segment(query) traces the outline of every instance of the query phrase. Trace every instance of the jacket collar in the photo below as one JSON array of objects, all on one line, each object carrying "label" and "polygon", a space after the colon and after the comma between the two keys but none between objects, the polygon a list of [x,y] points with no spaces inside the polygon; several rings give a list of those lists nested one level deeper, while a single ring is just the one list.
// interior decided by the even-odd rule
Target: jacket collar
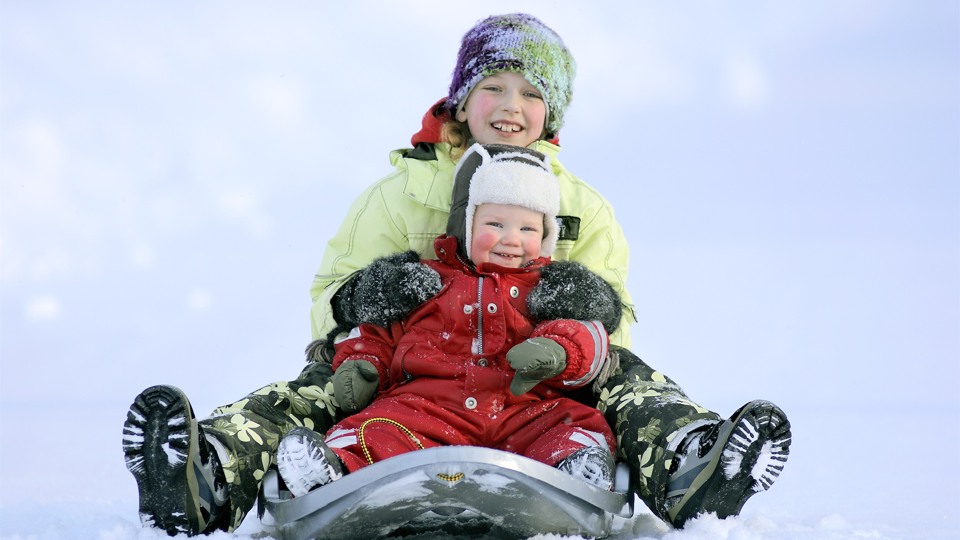
[{"label": "jacket collar", "polygon": [[457,252],[458,238],[444,234],[436,238],[434,245],[435,251],[439,260],[463,271],[474,275],[523,273],[540,269],[551,261],[549,257],[539,257],[524,267],[518,268],[509,268],[490,263],[484,263],[477,266]]}]

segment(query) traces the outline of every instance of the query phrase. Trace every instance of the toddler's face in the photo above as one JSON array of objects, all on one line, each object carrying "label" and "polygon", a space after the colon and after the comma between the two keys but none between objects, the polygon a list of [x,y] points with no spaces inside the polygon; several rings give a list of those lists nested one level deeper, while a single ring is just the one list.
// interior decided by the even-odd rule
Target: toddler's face
[{"label": "toddler's face", "polygon": [[539,256],[544,232],[544,214],[521,206],[485,203],[478,206],[474,214],[471,245],[471,260],[478,265],[485,262],[490,262],[504,267],[517,268]]},{"label": "toddler's face", "polygon": [[547,106],[539,90],[518,73],[505,71],[484,78],[475,86],[466,99],[465,104],[457,114],[457,119],[462,122],[466,122],[474,139],[481,144],[504,144],[526,147],[543,136],[547,114]]}]

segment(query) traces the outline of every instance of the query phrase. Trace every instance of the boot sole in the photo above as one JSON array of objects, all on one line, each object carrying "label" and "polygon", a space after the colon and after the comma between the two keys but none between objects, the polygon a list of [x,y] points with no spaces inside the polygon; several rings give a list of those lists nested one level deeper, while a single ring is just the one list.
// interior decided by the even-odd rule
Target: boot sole
[{"label": "boot sole", "polygon": [[672,523],[679,528],[688,520],[700,514],[714,513],[721,519],[739,514],[746,501],[755,494],[770,488],[782,471],[788,458],[791,441],[790,424],[782,410],[771,402],[758,400],[749,403],[740,409],[730,420],[733,429],[723,430],[716,444],[721,444],[723,448],[698,475],[684,496],[668,513]]},{"label": "boot sole", "polygon": [[200,514],[199,498],[191,495],[198,492],[197,472],[198,440],[198,429],[194,414],[187,398],[179,389],[168,386],[155,386],[145,390],[136,397],[128,412],[123,431],[123,449],[126,466],[136,479],[139,491],[141,524],[146,527],[157,527],[172,535],[180,533],[197,534],[204,529]]},{"label": "boot sole", "polygon": [[289,491],[295,496],[303,496],[313,489],[329,483],[342,477],[344,473],[335,460],[339,460],[336,456],[317,435],[309,432],[304,428],[295,428],[281,439],[277,454],[277,465],[280,475]]}]

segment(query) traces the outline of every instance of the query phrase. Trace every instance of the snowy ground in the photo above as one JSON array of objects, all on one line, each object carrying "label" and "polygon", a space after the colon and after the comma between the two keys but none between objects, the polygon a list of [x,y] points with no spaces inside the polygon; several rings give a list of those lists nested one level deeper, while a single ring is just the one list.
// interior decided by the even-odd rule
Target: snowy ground
[{"label": "snowy ground", "polygon": [[[696,401],[726,415],[749,399],[770,399],[787,411],[795,431],[790,463],[771,491],[755,496],[736,520],[699,519],[682,532],[671,531],[645,513],[621,528],[621,539],[702,540],[960,539],[960,139],[960,8],[955,0],[810,0],[802,2],[699,2],[532,0],[521,5],[560,32],[578,62],[575,92],[562,132],[562,162],[612,201],[631,247],[628,285],[637,309],[633,351],[677,381]],[[460,37],[478,18],[519,9],[516,0],[347,2],[216,0],[202,2],[0,1],[0,536],[3,540],[160,539],[162,534],[139,527],[135,483],[123,465],[119,435],[130,400],[146,386],[168,382],[184,389],[200,415],[271,382],[296,376],[308,338],[308,290],[326,244],[360,190],[391,170],[386,152],[405,145],[429,105],[446,93]],[[234,538],[269,538],[253,518]]]},{"label": "snowy ground", "polygon": [[[683,531],[672,531],[640,507],[637,519],[619,524],[618,539],[703,540],[707,539],[766,540],[825,540],[858,539],[920,540],[955,539],[960,535],[958,472],[956,457],[958,412],[917,411],[880,414],[872,411],[798,409],[789,412],[796,436],[787,470],[771,490],[753,497],[740,517],[721,521],[707,516],[694,521]],[[80,420],[40,428],[33,422],[34,414],[52,414],[55,408],[22,410],[3,402],[2,495],[0,499],[0,538],[7,540],[71,540],[76,539],[141,540],[166,538],[160,531],[140,528],[135,483],[123,465],[119,435],[128,403],[118,402],[96,404],[78,403],[70,407]],[[890,433],[907,428],[916,433],[937,434],[921,455],[918,447],[900,449],[888,444]],[[272,538],[255,517],[249,517],[235,536],[219,533],[210,538]]]}]

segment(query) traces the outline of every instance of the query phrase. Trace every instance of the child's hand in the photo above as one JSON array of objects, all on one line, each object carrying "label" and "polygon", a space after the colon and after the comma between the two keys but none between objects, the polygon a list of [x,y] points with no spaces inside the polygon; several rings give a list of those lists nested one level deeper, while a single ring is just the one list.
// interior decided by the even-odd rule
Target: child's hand
[{"label": "child's hand", "polygon": [[361,410],[371,401],[379,385],[379,376],[376,368],[371,362],[364,360],[346,360],[335,372],[333,378],[334,396],[344,412],[352,414]]},{"label": "child's hand", "polygon": [[512,347],[507,353],[506,357],[511,366],[517,371],[511,383],[510,389],[513,394],[518,396],[529,391],[540,382],[560,374],[566,367],[566,353],[563,347],[553,340],[543,337],[534,337],[526,340]]}]

